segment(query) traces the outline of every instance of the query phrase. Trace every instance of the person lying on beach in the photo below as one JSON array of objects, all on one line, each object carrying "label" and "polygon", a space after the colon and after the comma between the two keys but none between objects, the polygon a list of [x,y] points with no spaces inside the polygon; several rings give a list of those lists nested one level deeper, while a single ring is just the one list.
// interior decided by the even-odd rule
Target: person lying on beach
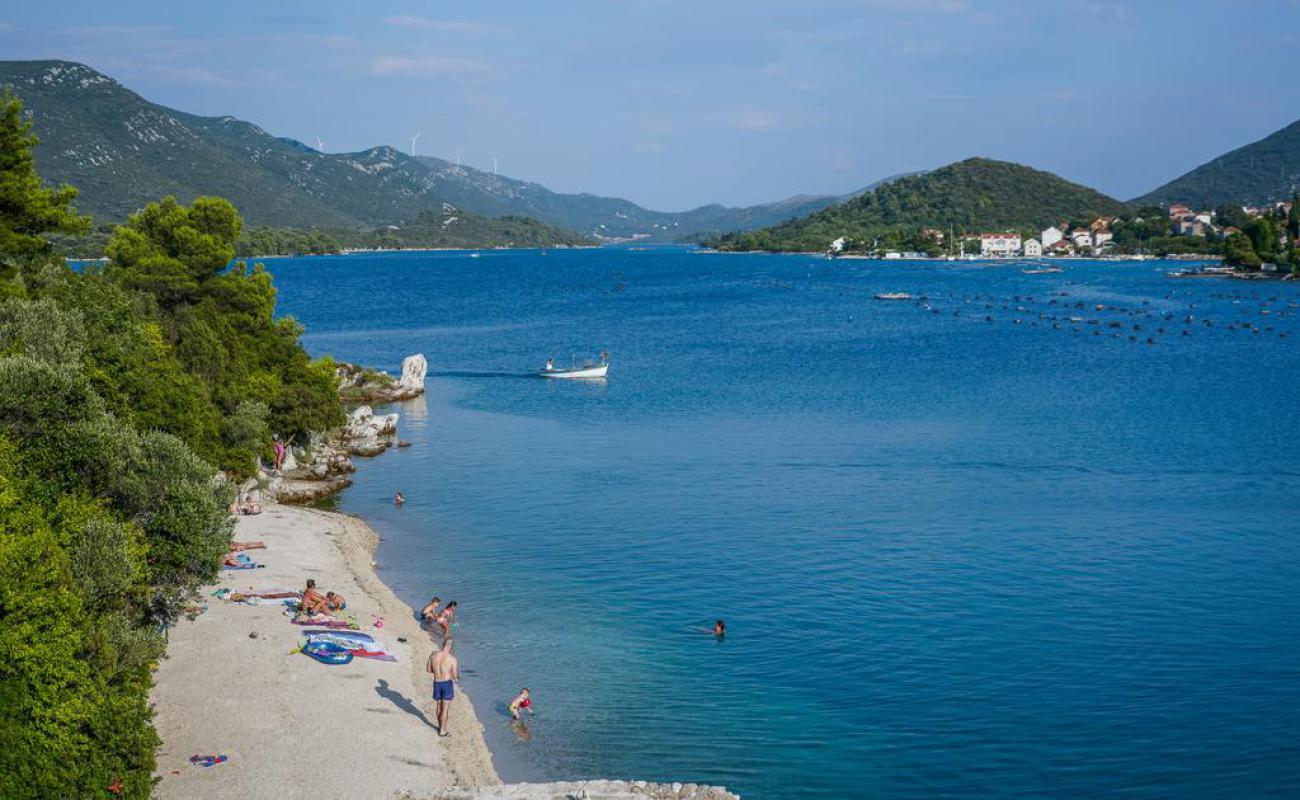
[{"label": "person lying on beach", "polygon": [[450,628],[454,621],[457,605],[457,601],[450,601],[447,605],[436,617],[436,621],[440,628],[443,636],[447,637]]},{"label": "person lying on beach", "polygon": [[440,597],[435,596],[420,612],[420,616],[421,620],[428,622],[434,621],[438,614],[439,606],[441,602]]},{"label": "person lying on beach", "polygon": [[232,502],[228,509],[228,513],[232,515],[254,515],[262,513],[261,505],[257,501],[251,500],[243,503],[236,501]]},{"label": "person lying on beach", "polygon": [[509,704],[509,711],[514,720],[520,719],[520,709],[526,709],[532,716],[533,712],[529,689],[525,686],[519,693]]},{"label": "person lying on beach", "polygon": [[331,591],[326,593],[325,598],[325,603],[327,610],[332,611],[342,610],[346,608],[346,600],[342,595]]},{"label": "person lying on beach", "polygon": [[238,551],[230,551],[223,556],[222,565],[227,566],[236,567],[241,566],[243,562],[240,560]]},{"label": "person lying on beach", "polygon": [[325,596],[318,591],[314,579],[308,579],[302,595],[301,607],[303,611],[314,614],[317,613],[328,613],[329,609]]},{"label": "person lying on beach", "polygon": [[266,549],[266,544],[262,541],[239,542],[233,541],[228,545],[231,552],[236,552],[254,549]]}]

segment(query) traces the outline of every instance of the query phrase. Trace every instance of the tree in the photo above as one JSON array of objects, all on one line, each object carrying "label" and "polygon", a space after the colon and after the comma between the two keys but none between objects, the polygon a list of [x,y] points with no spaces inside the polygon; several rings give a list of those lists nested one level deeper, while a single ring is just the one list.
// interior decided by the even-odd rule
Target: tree
[{"label": "tree", "polygon": [[234,207],[223,198],[199,197],[188,209],[178,203],[175,197],[169,196],[130,216],[127,225],[117,228],[109,244],[110,274],[128,288],[153,294],[166,310],[197,301],[205,284],[224,271],[235,255],[235,245],[242,229],[242,221]]},{"label": "tree", "polygon": [[1251,239],[1242,232],[1231,234],[1225,241],[1224,250],[1224,261],[1228,266],[1241,267],[1252,269],[1258,269],[1261,264],[1261,259],[1255,251]]},{"label": "tree", "polygon": [[1290,242],[1293,243],[1300,238],[1300,193],[1296,193],[1293,197],[1291,208],[1288,214],[1286,228]]},{"label": "tree", "polygon": [[21,264],[48,255],[53,248],[45,236],[54,233],[75,234],[89,230],[90,218],[79,216],[72,205],[77,193],[75,188],[66,185],[55,189],[45,187],[36,171],[32,149],[39,141],[31,131],[32,122],[24,118],[21,101],[7,87],[0,95],[0,278],[11,278]]},{"label": "tree", "polygon": [[1278,251],[1278,231],[1274,220],[1267,216],[1261,216],[1251,220],[1241,231],[1249,237],[1254,251],[1262,259],[1271,259]]},{"label": "tree", "polygon": [[1215,209],[1215,222],[1220,227],[1235,227],[1242,229],[1249,223],[1251,219],[1240,206],[1229,203],[1223,203]]}]

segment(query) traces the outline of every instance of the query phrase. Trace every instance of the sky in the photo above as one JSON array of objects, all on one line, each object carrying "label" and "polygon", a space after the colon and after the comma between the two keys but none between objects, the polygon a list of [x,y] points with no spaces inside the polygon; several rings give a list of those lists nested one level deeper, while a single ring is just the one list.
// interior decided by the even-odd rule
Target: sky
[{"label": "sky", "polygon": [[1300,0],[677,0],[281,1],[163,2],[63,0],[0,6],[0,59],[60,58],[87,63],[157,103],[200,115],[232,115],[333,153],[390,144],[434,155],[537,182],[559,191],[621,196],[657,210],[682,210],[709,202],[746,206],[799,194],[848,193],[885,176],[978,156],[1011,160],[1052,171],[1125,200],[1137,196],[1208,160],[1300,119]]}]

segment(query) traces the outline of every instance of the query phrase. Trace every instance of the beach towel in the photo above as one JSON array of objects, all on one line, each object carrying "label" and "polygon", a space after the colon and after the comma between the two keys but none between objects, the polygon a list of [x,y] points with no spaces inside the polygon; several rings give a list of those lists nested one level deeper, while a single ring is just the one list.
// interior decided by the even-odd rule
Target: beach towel
[{"label": "beach towel", "polygon": [[386,649],[376,643],[371,635],[362,631],[348,630],[315,630],[303,631],[303,635],[308,638],[327,637],[331,639],[366,645],[370,645],[374,649]]},{"label": "beach towel", "polygon": [[350,628],[353,624],[343,620],[330,619],[326,620],[312,619],[306,620],[291,620],[291,624],[303,626],[312,625],[322,625],[328,628]]}]

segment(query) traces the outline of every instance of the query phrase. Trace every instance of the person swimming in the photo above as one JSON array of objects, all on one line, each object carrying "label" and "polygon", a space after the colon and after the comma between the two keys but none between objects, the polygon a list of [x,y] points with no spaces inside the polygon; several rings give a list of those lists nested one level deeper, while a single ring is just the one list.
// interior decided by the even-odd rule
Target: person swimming
[{"label": "person swimming", "polygon": [[394,504],[400,507],[404,504],[405,500],[403,493],[400,490],[395,492],[394,499]]},{"label": "person swimming", "polygon": [[725,636],[726,630],[726,626],[724,621],[718,618],[713,627],[713,635],[716,637],[721,638]]}]

